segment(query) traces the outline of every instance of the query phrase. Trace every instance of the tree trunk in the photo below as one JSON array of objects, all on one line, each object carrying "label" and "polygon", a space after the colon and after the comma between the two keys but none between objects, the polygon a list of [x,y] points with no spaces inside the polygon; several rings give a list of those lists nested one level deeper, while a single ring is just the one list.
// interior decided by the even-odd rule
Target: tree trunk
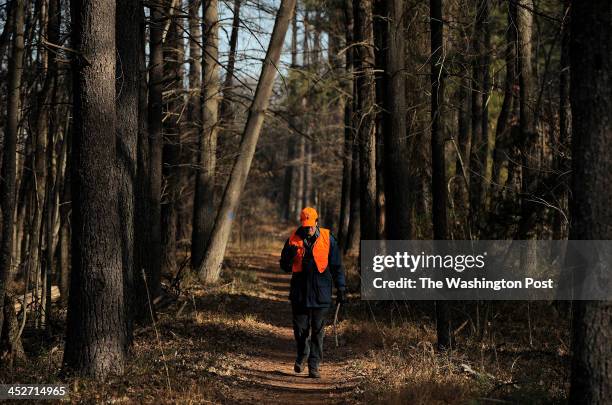
[{"label": "tree trunk", "polygon": [[198,165],[196,173],[196,187],[194,201],[194,209],[192,239],[192,262],[193,268],[199,268],[202,263],[209,242],[215,219],[214,188],[216,164],[218,120],[218,112],[219,74],[217,61],[219,40],[218,35],[218,5],[217,0],[206,0],[204,7],[203,31],[205,40],[202,85],[202,131],[200,139]]},{"label": "tree trunk", "polygon": [[299,220],[300,215],[300,211],[304,208],[303,203],[304,190],[305,176],[305,167],[303,163],[305,161],[306,141],[305,137],[301,135],[298,143],[296,168],[297,170],[297,181],[295,197],[295,204],[296,208],[295,212],[296,220]]},{"label": "tree trunk", "polygon": [[[612,107],[610,96],[612,91],[612,3],[606,0],[584,2],[574,1],[571,6],[571,45],[570,49],[571,75],[570,93],[572,116],[572,191],[570,239],[591,240],[612,240],[612,211],[610,207],[612,184],[609,175],[612,171],[612,160],[610,153],[612,146],[612,125],[609,118]],[[612,396],[612,346],[609,341],[612,328],[612,301],[580,301],[574,303],[573,338],[573,352],[569,404],[608,404]],[[603,273],[601,283],[610,285],[610,271]]]},{"label": "tree trunk", "polygon": [[[361,191],[360,183],[359,144],[355,134],[353,142],[352,159],[353,163],[351,169],[350,210],[349,224],[345,247],[345,252],[349,253],[353,253],[359,250],[360,246],[361,231],[360,220],[361,216],[360,213]],[[356,97],[356,93],[354,89],[353,94],[353,101]]]},{"label": "tree trunk", "polygon": [[163,53],[165,66],[164,71],[165,78],[164,88],[168,90],[168,95],[163,99],[163,103],[165,112],[163,126],[164,131],[162,157],[162,171],[164,182],[164,191],[161,208],[162,254],[162,273],[171,274],[175,273],[177,256],[176,252],[180,178],[181,173],[180,166],[180,153],[181,135],[183,127],[181,120],[181,113],[184,103],[181,94],[183,90],[183,76],[184,42],[181,36],[183,20],[172,15],[170,17]]},{"label": "tree trunk", "polygon": [[[46,333],[50,332],[51,301],[52,273],[56,246],[55,229],[58,217],[59,187],[62,175],[61,171],[65,161],[66,143],[62,142],[61,150],[56,154],[56,144],[59,140],[59,124],[57,104],[58,100],[57,84],[58,80],[58,68],[56,58],[51,54],[47,61],[48,67],[47,77],[49,81],[49,92],[48,96],[49,112],[49,117],[47,133],[47,152],[46,161],[47,165],[46,192],[44,204],[45,223],[44,246],[45,257],[43,263],[45,283],[45,296],[43,316]],[[48,10],[48,21],[47,36],[50,42],[56,44],[60,44],[60,29],[61,5],[59,0],[50,0]]]},{"label": "tree trunk", "polygon": [[150,312],[148,304],[147,287],[143,278],[143,271],[147,278],[148,287],[152,290],[159,288],[155,286],[155,281],[152,277],[152,263],[157,261],[157,254],[151,254],[152,243],[150,197],[150,165],[148,119],[148,85],[147,81],[145,49],[146,39],[146,27],[144,9],[141,2],[139,3],[137,20],[139,24],[140,46],[138,50],[139,81],[138,94],[138,128],[137,163],[135,210],[135,228],[134,232],[135,244],[135,262],[133,270],[134,285],[132,302],[134,306],[132,312],[135,321],[141,322],[150,318]]},{"label": "tree trunk", "polygon": [[0,330],[0,358],[6,361],[3,365],[7,370],[12,368],[15,361],[26,361],[26,356],[20,337],[20,326],[15,311],[15,300],[12,296],[7,294],[4,299],[2,307],[3,317],[4,321],[3,326]]},{"label": "tree trunk", "polygon": [[410,188],[410,181],[407,123],[405,62],[406,54],[404,22],[404,2],[400,0],[385,0],[385,16],[388,20],[388,31],[386,47],[386,88],[384,98],[387,104],[388,117],[389,125],[384,126],[385,178],[385,185],[387,220],[387,231],[389,239],[410,239],[412,233]]},{"label": "tree trunk", "polygon": [[205,283],[212,283],[217,281],[221,270],[221,265],[230,233],[232,221],[235,217],[240,198],[245,185],[269,101],[283,44],[291,16],[294,11],[295,0],[282,0],[276,18],[269,45],[260,77],[250,109],[240,145],[239,153],[233,166],[220,206],[207,250],[199,270],[200,279]]},{"label": "tree trunk", "polygon": [[[4,303],[5,293],[12,275],[13,231],[13,221],[16,192],[16,150],[20,104],[20,92],[23,67],[24,41],[24,16],[25,0],[15,0],[12,8],[13,26],[13,44],[11,57],[9,61],[7,91],[8,89],[7,106],[6,130],[4,135],[2,165],[0,181],[0,203],[2,207],[2,230],[0,250],[0,303]],[[0,330],[2,330],[4,318],[3,311],[0,311]]]},{"label": "tree trunk", "polygon": [[[567,174],[570,170],[570,163],[568,146],[569,142],[569,135],[571,127],[571,116],[569,94],[569,72],[570,68],[569,64],[570,18],[569,14],[571,2],[570,0],[564,0],[563,11],[564,19],[562,29],[562,36],[559,81],[559,132],[556,144],[557,151],[554,156],[554,170],[560,175],[561,185],[557,200],[558,209],[554,211],[553,228],[553,233],[552,238],[556,240],[566,239],[567,233],[566,219],[568,188]],[[555,257],[562,252],[552,252]]]},{"label": "tree trunk", "polygon": [[80,375],[103,379],[110,373],[122,373],[125,365],[127,336],[124,298],[122,245],[120,237],[122,227],[118,209],[121,189],[118,183],[115,113],[115,2],[111,0],[72,0],[71,11],[73,32],[72,45],[77,53],[73,60],[74,122],[72,181],[73,188],[72,269],[64,360],[65,368]]},{"label": "tree trunk", "polygon": [[516,15],[516,5],[509,1],[508,6],[508,28],[506,34],[506,46],[505,53],[506,73],[504,83],[504,95],[502,104],[497,121],[495,137],[495,146],[493,162],[492,184],[493,182],[492,202],[499,200],[503,195],[502,187],[504,186],[502,178],[502,171],[508,169],[508,154],[510,153],[511,139],[510,135],[511,133],[510,126],[513,125],[512,120],[512,106],[514,102],[514,89],[516,82],[516,48],[517,44]]},{"label": "tree trunk", "polygon": [[[442,0],[430,0],[431,48],[431,118],[432,122],[431,135],[432,169],[432,209],[433,235],[435,240],[446,240],[448,236],[447,211],[448,195],[445,175],[446,175],[445,147],[442,121],[444,93],[444,84],[443,59],[444,55],[443,46]],[[449,348],[451,344],[450,321],[448,303],[444,301],[436,301],[436,308],[437,338],[438,347],[442,349]]]},{"label": "tree trunk", "polygon": [[146,275],[151,297],[155,299],[161,292],[161,286],[160,282],[162,245],[161,220],[162,168],[163,134],[162,118],[163,112],[162,95],[164,75],[163,46],[163,40],[164,18],[163,5],[157,4],[151,6],[150,37],[149,49],[150,49],[149,69],[148,120],[149,142],[149,180],[150,238],[150,264]]},{"label": "tree trunk", "polygon": [[201,42],[202,40],[202,27],[200,21],[201,0],[189,0],[189,91],[189,116],[193,127],[193,131],[197,134],[199,125],[201,125],[201,90],[202,68],[201,60],[202,54]]},{"label": "tree trunk", "polygon": [[302,207],[310,207],[313,203],[313,198],[312,200],[313,192],[312,165],[312,148],[313,150],[312,140],[308,140],[305,144],[305,149],[304,170],[304,189],[303,194]]},{"label": "tree trunk", "polygon": [[[350,219],[351,188],[352,156],[352,152],[355,135],[353,129],[353,102],[352,97],[346,97],[344,104],[344,134],[343,157],[342,185],[341,191],[340,214],[338,228],[338,238],[339,246],[344,247],[346,244]],[[344,9],[345,47],[353,46],[353,17],[352,0],[344,0]],[[352,93],[353,87],[353,53],[352,49],[347,49],[345,57],[346,91]]]},{"label": "tree trunk", "polygon": [[354,22],[354,37],[356,45],[355,50],[355,63],[357,98],[357,102],[354,116],[357,121],[355,125],[359,147],[360,189],[361,194],[360,209],[360,220],[361,240],[375,240],[377,235],[376,188],[376,165],[375,132],[376,107],[374,71],[375,65],[372,8],[372,0],[353,0]]},{"label": "tree trunk", "polygon": [[537,149],[539,135],[536,130],[534,110],[535,84],[532,63],[532,44],[533,14],[524,7],[533,8],[533,0],[520,0],[517,9],[518,43],[517,54],[519,81],[520,141],[520,148],[522,156],[521,197],[520,203],[521,207],[521,216],[518,227],[517,239],[532,239],[536,238],[534,223],[537,213],[541,212],[542,205],[534,201],[536,197],[535,194],[538,183],[540,161]]},{"label": "tree trunk", "polygon": [[72,137],[71,130],[67,130],[64,137],[64,141],[66,144],[66,161],[65,170],[60,198],[59,210],[60,220],[59,253],[60,275],[60,288],[61,300],[64,305],[68,304],[70,276],[70,249],[71,245],[70,228],[71,196],[71,181],[70,177],[72,161],[72,150],[71,152]]},{"label": "tree trunk", "polygon": [[476,21],[474,29],[472,47],[473,54],[472,67],[472,88],[471,95],[472,129],[470,162],[469,166],[471,174],[469,191],[470,197],[470,216],[474,234],[478,235],[481,225],[484,202],[484,192],[483,188],[486,171],[486,153],[488,140],[484,131],[488,126],[484,103],[486,92],[484,86],[485,82],[486,56],[486,34],[489,15],[489,0],[477,0]]},{"label": "tree trunk", "polygon": [[140,25],[133,23],[140,20],[141,6],[140,0],[124,0],[117,4],[116,14],[116,37],[122,39],[116,43],[118,57],[116,71],[121,73],[117,75],[116,87],[117,129],[117,158],[120,188],[119,195],[119,208],[122,216],[120,237],[123,255],[124,285],[125,301],[127,310],[126,319],[128,323],[128,337],[131,338],[133,311],[136,307],[136,286],[143,289],[142,278],[134,268],[135,262],[135,247],[136,209],[135,191],[137,191],[138,159],[137,150],[139,133],[140,57],[142,36],[140,30]]},{"label": "tree trunk", "polygon": [[387,66],[388,42],[389,33],[388,24],[389,18],[386,14],[386,5],[384,0],[373,0],[373,29],[375,69],[375,105],[380,108],[375,118],[374,138],[376,201],[376,239],[380,240],[385,239],[386,213],[385,184],[384,179],[385,162],[384,156],[386,148],[384,138],[391,127],[391,97],[386,97],[388,78],[386,72],[390,71]]},{"label": "tree trunk", "polygon": [[[296,161],[297,153],[296,138],[295,134],[290,133],[287,142],[287,152],[288,162],[285,173],[285,193],[284,200],[286,205],[285,220],[290,221],[296,217],[299,207],[296,195],[297,191],[299,170]],[[297,35],[298,31],[297,12],[294,12],[292,19],[291,52],[291,69],[297,69]],[[296,127],[296,118],[299,114],[298,108],[294,105],[290,113],[289,122],[292,127]],[[291,92],[289,96],[295,99],[297,91],[296,83],[292,82],[289,88]]]},{"label": "tree trunk", "polygon": [[240,9],[242,0],[234,0],[233,18],[232,25],[232,30],[230,35],[228,60],[223,87],[223,96],[220,105],[220,112],[219,116],[223,126],[233,120],[232,102],[233,84],[236,54],[240,24]]}]

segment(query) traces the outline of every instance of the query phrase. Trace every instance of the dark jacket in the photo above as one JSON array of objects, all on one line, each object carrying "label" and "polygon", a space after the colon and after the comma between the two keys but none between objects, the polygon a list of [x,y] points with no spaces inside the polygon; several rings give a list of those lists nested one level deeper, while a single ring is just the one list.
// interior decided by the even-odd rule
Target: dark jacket
[{"label": "dark jacket", "polygon": [[[309,239],[301,227],[297,230],[297,234],[304,242],[305,252],[302,264],[302,271],[297,273],[292,274],[290,293],[289,298],[294,305],[298,305],[310,308],[320,308],[329,307],[332,303],[332,280],[338,290],[345,290],[345,277],[338,244],[334,237],[330,233],[330,245],[328,261],[328,266],[323,273],[320,273],[316,267],[312,253],[312,247],[320,232],[317,226],[317,232]],[[292,272],[293,254],[292,250],[289,246],[289,239],[287,239],[281,254],[280,265],[281,269],[288,273]]]}]

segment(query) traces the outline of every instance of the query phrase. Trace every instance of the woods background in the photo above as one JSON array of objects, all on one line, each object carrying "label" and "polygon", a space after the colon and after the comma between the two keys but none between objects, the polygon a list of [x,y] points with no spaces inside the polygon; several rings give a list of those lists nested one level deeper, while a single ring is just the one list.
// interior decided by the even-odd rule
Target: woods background
[{"label": "woods background", "polygon": [[[164,308],[189,300],[190,286],[219,286],[231,268],[232,252],[259,252],[284,241],[304,206],[316,207],[322,223],[337,235],[353,278],[352,299],[358,302],[359,270],[355,264],[361,239],[611,239],[610,187],[612,132],[609,121],[612,85],[612,6],[607,1],[507,0],[297,0],[266,1],[8,0],[0,3],[0,119],[1,177],[0,326],[3,350],[2,382],[31,374],[32,364],[51,357],[37,347],[56,347],[61,358],[50,379],[71,375],[103,378],[128,372],[137,332],[163,320]],[[603,404],[612,398],[611,353],[612,307],[609,302],[538,304],[517,325],[511,319],[523,310],[510,303],[439,302],[434,306],[415,304],[356,303],[359,312],[384,317],[405,311],[412,327],[434,328],[428,338],[440,356],[477,347],[497,358],[495,335],[509,336],[502,325],[525,333],[529,341],[514,340],[519,346],[550,355],[546,377],[555,383],[542,389],[542,401]],[[499,377],[499,364],[492,385],[520,387],[522,379]],[[532,322],[544,322],[542,348],[535,349]],[[355,325],[365,325],[373,319],[354,316]],[[562,252],[552,251],[550,256],[563,261]],[[498,387],[490,395],[510,395]],[[540,384],[535,378],[526,392]],[[390,337],[380,343],[388,350]]]}]

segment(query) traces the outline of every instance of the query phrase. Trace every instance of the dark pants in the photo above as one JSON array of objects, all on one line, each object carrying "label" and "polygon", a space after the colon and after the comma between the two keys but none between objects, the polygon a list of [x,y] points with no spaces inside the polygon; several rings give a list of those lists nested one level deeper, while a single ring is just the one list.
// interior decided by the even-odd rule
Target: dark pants
[{"label": "dark pants", "polygon": [[292,305],[293,323],[294,335],[297,345],[297,361],[301,363],[307,356],[309,367],[317,368],[322,358],[324,334],[325,319],[329,308],[308,308],[298,305]]}]

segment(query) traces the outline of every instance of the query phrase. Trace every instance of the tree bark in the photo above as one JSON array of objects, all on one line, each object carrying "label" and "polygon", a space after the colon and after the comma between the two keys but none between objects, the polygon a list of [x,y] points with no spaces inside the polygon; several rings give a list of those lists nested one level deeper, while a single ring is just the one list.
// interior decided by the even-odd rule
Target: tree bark
[{"label": "tree bark", "polygon": [[184,42],[181,36],[183,20],[175,16],[171,9],[168,28],[163,50],[164,64],[164,87],[169,93],[163,100],[165,114],[163,120],[163,130],[162,171],[164,182],[164,191],[161,208],[162,254],[162,273],[171,274],[175,273],[176,267],[177,226],[178,218],[180,178],[181,172],[179,165],[180,161],[181,137],[183,130],[181,119],[183,106],[183,100],[180,95],[183,90],[183,79]]},{"label": "tree bark", "polygon": [[223,86],[223,96],[220,105],[220,112],[219,116],[223,126],[233,120],[232,101],[233,86],[236,54],[240,24],[240,9],[242,0],[234,0],[233,18],[232,25],[232,30],[230,35],[229,48],[228,63],[226,69],[225,78]]},{"label": "tree bark", "polygon": [[[575,1],[571,6],[570,89],[572,120],[572,190],[570,239],[597,240],[612,240],[612,210],[610,205],[612,185],[610,174],[612,170],[612,159],[609,152],[612,147],[612,124],[610,120],[612,84],[612,2],[605,0],[584,2]],[[612,346],[610,342],[612,327],[612,301],[580,301],[574,303],[573,338],[573,352],[569,404],[608,404],[612,396]],[[601,285],[610,285],[610,272],[602,273]]]},{"label": "tree bark", "polygon": [[377,111],[375,95],[375,88],[374,71],[375,65],[372,8],[372,0],[353,0],[354,23],[355,55],[356,89],[357,102],[354,116],[356,120],[355,127],[359,146],[360,190],[361,194],[360,209],[360,222],[361,240],[375,240],[377,235],[376,186],[375,122]]},{"label": "tree bark", "polygon": [[312,152],[313,146],[311,140],[307,141],[309,142],[305,142],[305,153],[303,165],[304,165],[304,189],[303,194],[302,207],[307,207],[312,206],[313,202],[312,195],[313,197],[313,189],[312,166]]},{"label": "tree bark", "polygon": [[303,208],[304,185],[305,181],[305,166],[303,163],[305,160],[306,140],[303,134],[298,141],[297,154],[296,153],[297,160],[296,164],[297,174],[297,181],[295,197],[295,219],[299,221],[300,213]]},{"label": "tree bark", "polygon": [[73,188],[72,269],[64,360],[65,368],[80,375],[103,379],[110,373],[122,373],[125,365],[127,336],[125,313],[122,247],[120,237],[122,228],[119,207],[121,188],[117,181],[117,161],[115,103],[115,0],[73,0],[71,4],[72,28],[72,45],[77,53],[73,60],[74,122],[72,181]]},{"label": "tree bark", "polygon": [[486,171],[486,156],[488,139],[485,131],[488,127],[488,118],[486,114],[484,102],[487,93],[484,87],[486,74],[486,51],[486,34],[489,15],[489,0],[477,0],[476,21],[473,35],[472,48],[473,53],[471,94],[472,130],[470,160],[469,168],[471,173],[469,190],[470,198],[470,216],[474,234],[477,236],[481,227],[482,213],[484,206],[484,192],[483,188]]},{"label": "tree bark", "polygon": [[501,176],[504,169],[508,170],[508,154],[510,153],[511,139],[510,135],[511,133],[510,126],[513,125],[512,120],[512,106],[514,102],[514,89],[516,82],[517,33],[516,24],[516,5],[509,1],[508,6],[508,28],[506,32],[506,44],[505,55],[506,73],[504,81],[504,95],[502,104],[497,121],[495,139],[495,147],[493,159],[493,172],[492,177],[493,187],[492,200],[496,201],[503,196],[502,188],[504,184]]},{"label": "tree bark", "polygon": [[388,112],[385,118],[389,121],[389,125],[384,126],[385,178],[385,185],[387,220],[387,231],[389,239],[410,239],[412,234],[411,211],[410,207],[413,200],[409,198],[410,190],[410,176],[408,154],[408,136],[406,120],[407,115],[406,102],[406,66],[405,62],[406,54],[404,23],[404,0],[385,0],[385,16],[388,22],[388,31],[386,47],[386,88],[384,98],[387,104],[385,108]]},{"label": "tree bark", "polygon": [[[554,211],[553,228],[553,233],[552,238],[555,240],[561,240],[566,238],[567,234],[567,230],[565,213],[567,212],[568,182],[568,176],[567,174],[570,170],[569,145],[571,125],[570,96],[569,98],[570,65],[569,55],[570,39],[570,11],[571,0],[565,0],[563,6],[563,12],[564,18],[562,28],[562,36],[559,81],[559,133],[557,138],[556,147],[557,151],[554,156],[554,169],[560,175],[561,185],[557,200],[557,210]],[[560,252],[552,252],[556,257]]]},{"label": "tree bark", "polygon": [[[351,175],[353,163],[352,156],[352,152],[355,135],[353,129],[353,106],[352,91],[354,86],[353,81],[353,52],[350,48],[346,50],[345,61],[346,91],[352,95],[344,100],[344,129],[343,162],[340,210],[338,232],[338,242],[341,247],[346,246],[350,219],[351,187]],[[353,17],[352,0],[344,0],[344,12],[345,46],[348,47],[353,45]]]},{"label": "tree bark", "polygon": [[163,52],[163,39],[164,19],[163,4],[152,4],[151,9],[150,34],[149,82],[148,107],[149,155],[149,179],[150,239],[150,264],[146,275],[151,297],[155,299],[161,292],[161,286],[160,282],[162,245],[161,220],[162,168],[163,134],[162,118],[163,112],[162,95],[164,75]]},{"label": "tree bark", "polygon": [[[150,162],[148,118],[148,89],[145,52],[146,36],[146,24],[142,0],[139,4],[137,20],[139,25],[140,45],[138,51],[139,82],[138,91],[138,130],[135,214],[136,223],[134,232],[135,244],[135,252],[133,301],[134,307],[132,311],[135,321],[140,322],[150,319],[150,313],[147,294],[147,284],[152,291],[160,287],[155,286],[155,280],[152,276],[152,263],[157,263],[157,254],[151,254],[152,240],[152,231],[150,201],[151,194],[150,189]],[[147,280],[146,285],[143,277],[143,270]]]},{"label": "tree bark", "polygon": [[[20,104],[20,92],[23,67],[24,41],[24,18],[25,0],[15,0],[12,9],[13,43],[11,57],[9,61],[8,80],[7,88],[8,92],[7,103],[6,130],[4,135],[2,165],[0,181],[0,203],[2,207],[2,230],[0,250],[0,304],[4,302],[7,287],[12,275],[13,231],[13,219],[15,206],[16,188],[16,150]],[[2,330],[4,319],[4,312],[0,310],[0,330]]]},{"label": "tree bark", "polygon": [[116,37],[122,39],[116,43],[118,57],[116,69],[117,73],[116,89],[117,133],[117,158],[120,188],[119,195],[119,208],[122,216],[120,237],[123,257],[125,303],[127,311],[126,316],[128,336],[131,341],[133,311],[136,309],[136,302],[137,291],[144,287],[139,272],[134,270],[135,258],[136,199],[138,167],[138,157],[137,153],[139,132],[140,58],[142,36],[140,30],[140,25],[133,23],[140,20],[141,6],[140,0],[123,0],[117,4],[116,15]]},{"label": "tree bark", "polygon": [[[354,131],[355,137],[353,141],[351,176],[350,203],[350,211],[349,224],[345,247],[345,253],[353,253],[359,250],[360,246],[361,231],[360,220],[361,217],[360,212],[361,193],[360,178],[360,171],[359,142]],[[354,107],[356,102],[356,92],[354,88],[353,93]]]},{"label": "tree bark", "polygon": [[192,239],[192,264],[194,268],[199,268],[204,257],[215,221],[214,186],[215,178],[217,143],[219,94],[218,47],[219,43],[218,32],[218,5],[217,0],[206,0],[204,4],[204,12],[203,31],[205,40],[202,85],[202,130],[200,137],[198,164],[196,174],[196,188],[195,192]]},{"label": "tree bark", "polygon": [[[435,240],[446,240],[448,236],[447,212],[448,196],[446,181],[446,170],[444,134],[442,123],[444,92],[444,82],[443,59],[444,55],[443,42],[442,0],[430,0],[431,50],[431,116],[432,124],[431,131],[432,175],[432,208],[433,236]],[[437,344],[439,348],[446,349],[451,346],[450,319],[448,303],[444,301],[436,301]]]},{"label": "tree bark", "polygon": [[535,239],[534,220],[542,208],[542,204],[534,202],[536,189],[538,184],[540,161],[537,149],[539,135],[536,130],[534,110],[535,84],[532,62],[532,44],[533,14],[524,7],[532,8],[533,0],[520,0],[517,6],[517,19],[518,35],[517,56],[519,79],[520,144],[522,172],[521,181],[521,216],[518,226],[517,239]]},{"label": "tree bark", "polygon": [[266,56],[264,60],[260,77],[250,109],[240,145],[239,153],[233,166],[220,206],[207,250],[199,270],[200,279],[205,283],[212,283],[217,281],[221,270],[221,264],[230,234],[231,227],[247,178],[268,105],[284,40],[295,5],[295,0],[282,0],[277,14]]},{"label": "tree bark", "polygon": [[[286,197],[287,204],[286,220],[290,221],[297,217],[300,208],[297,196],[298,188],[299,167],[296,163],[299,144],[294,133],[290,135],[287,141],[287,146],[289,162],[286,174],[288,177],[286,186],[288,194]],[[298,27],[297,10],[294,10],[292,21],[291,50],[291,69],[298,69],[297,56],[298,52],[297,45]],[[299,106],[292,105],[290,123],[293,128],[297,126],[296,119],[299,115]],[[297,98],[297,84],[293,80],[290,85],[290,89],[291,93],[289,97]]]},{"label": "tree bark", "polygon": [[[55,229],[59,215],[58,208],[59,187],[61,179],[61,171],[65,161],[65,154],[66,150],[65,143],[62,143],[62,149],[56,154],[56,143],[59,139],[58,109],[57,105],[58,97],[58,68],[55,56],[50,54],[47,61],[48,69],[47,76],[49,80],[48,109],[49,117],[47,133],[46,179],[46,190],[44,204],[44,239],[45,257],[43,263],[45,286],[45,296],[43,318],[47,333],[50,333],[51,299],[52,275],[56,244]],[[47,30],[47,36],[50,42],[56,44],[60,44],[60,28],[61,4],[59,0],[50,0],[48,5]]]}]

